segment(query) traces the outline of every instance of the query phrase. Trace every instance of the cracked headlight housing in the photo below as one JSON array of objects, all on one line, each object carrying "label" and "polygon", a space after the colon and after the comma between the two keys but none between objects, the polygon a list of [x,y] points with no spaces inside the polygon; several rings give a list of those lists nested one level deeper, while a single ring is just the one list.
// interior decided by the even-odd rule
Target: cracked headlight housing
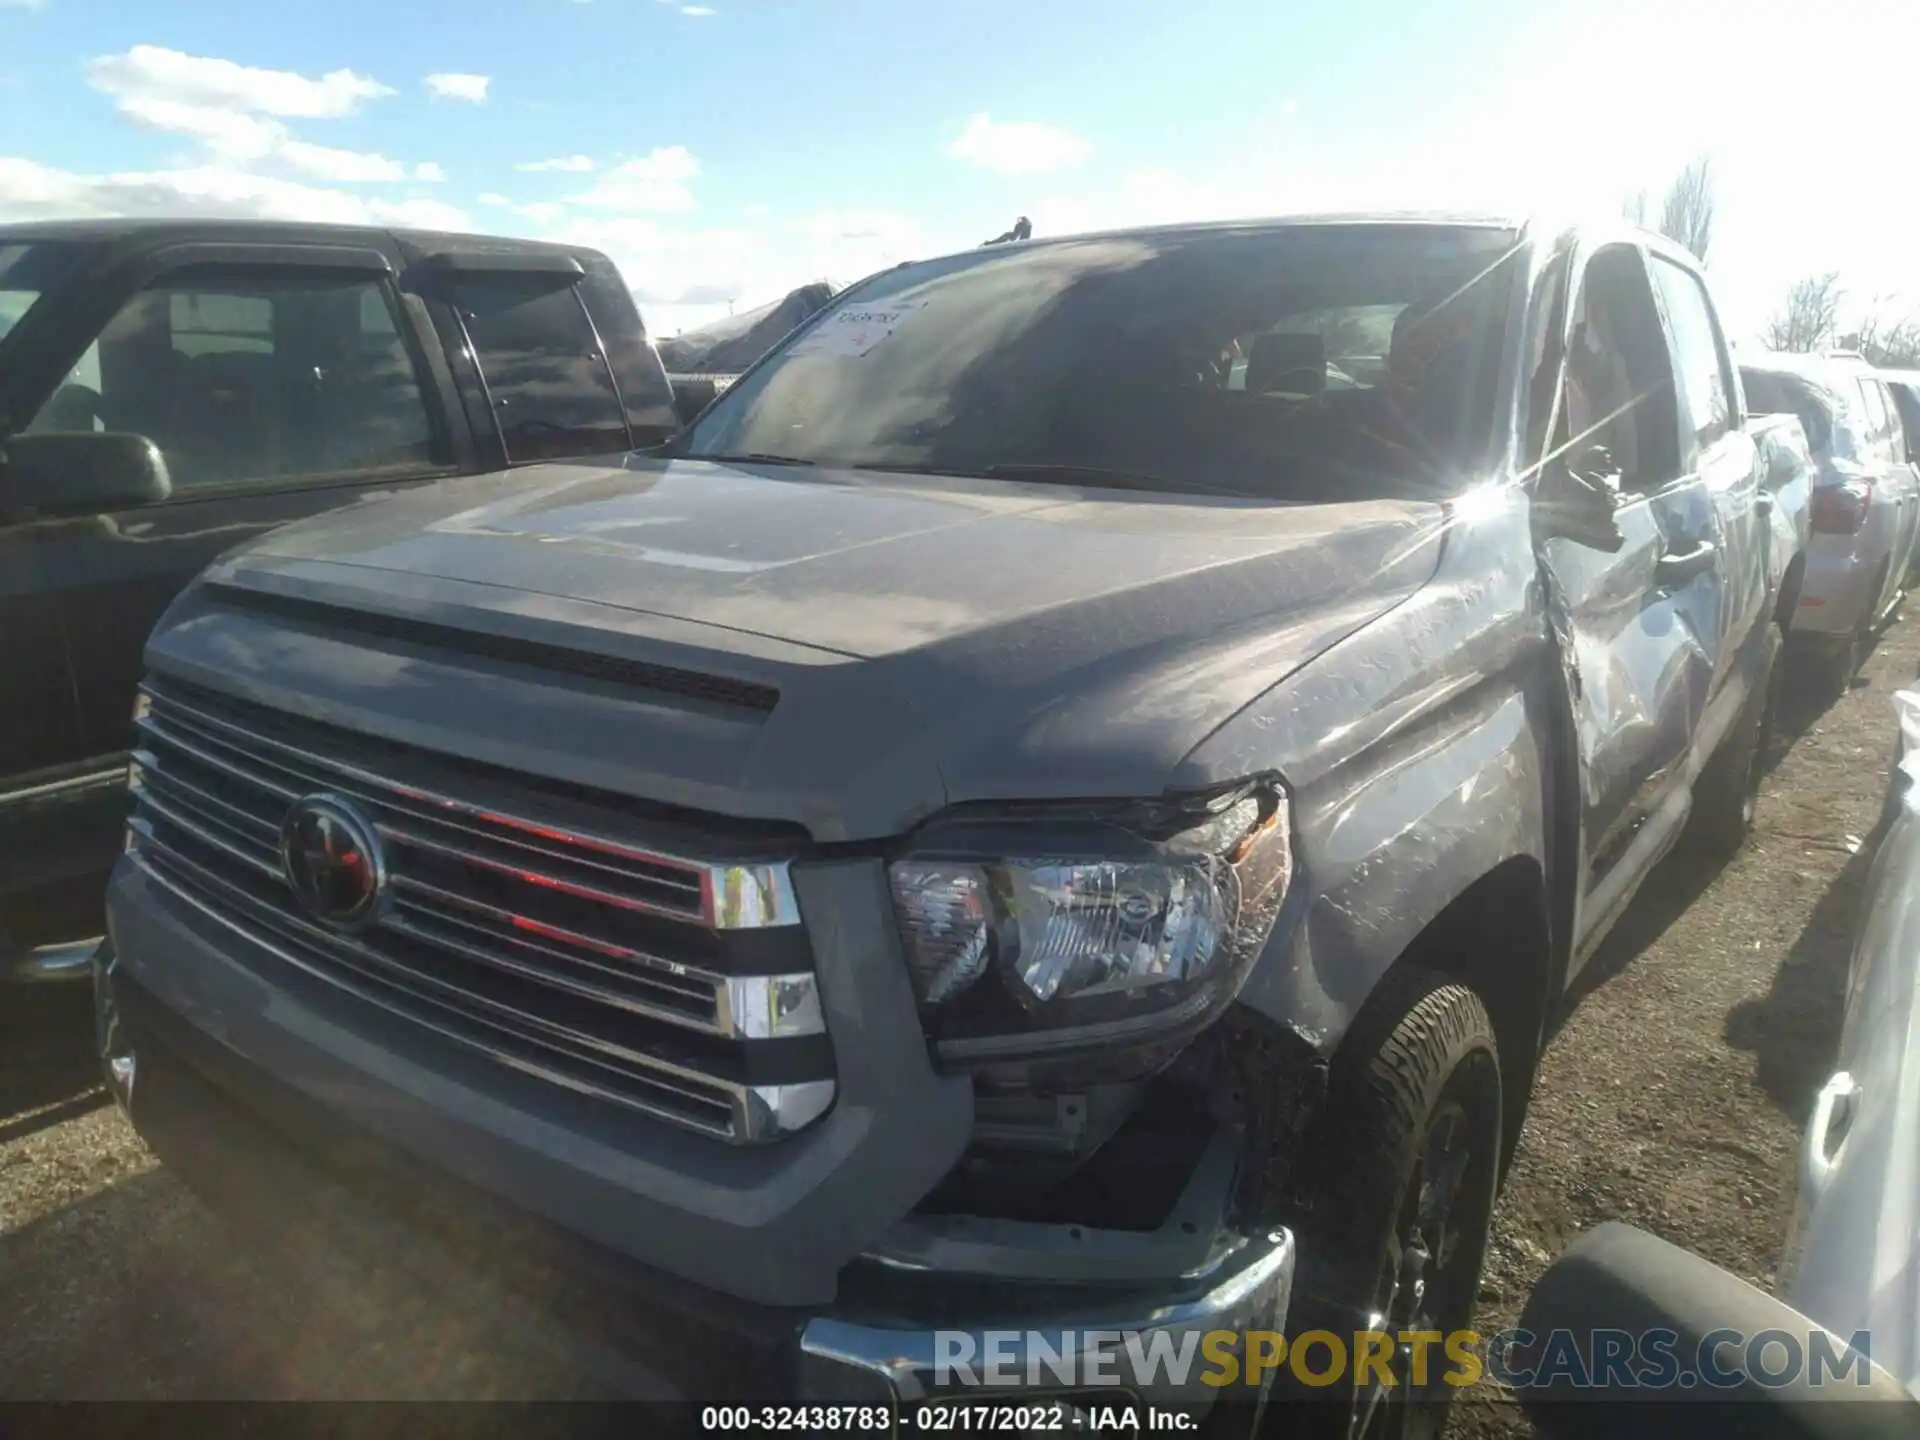
[{"label": "cracked headlight housing", "polygon": [[890,866],[891,890],[923,1019],[940,1059],[970,1068],[1037,1061],[1100,1048],[1121,1074],[1157,1064],[1213,1019],[1236,995],[1273,928],[1291,870],[1286,800],[1276,785],[1244,785],[1216,795],[1105,810],[1063,808],[939,823]]}]

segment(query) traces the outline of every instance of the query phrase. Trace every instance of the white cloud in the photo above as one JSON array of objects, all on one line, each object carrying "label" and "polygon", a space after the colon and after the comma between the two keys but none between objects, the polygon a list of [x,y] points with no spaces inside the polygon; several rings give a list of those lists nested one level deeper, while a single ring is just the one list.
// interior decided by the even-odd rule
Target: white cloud
[{"label": "white cloud", "polygon": [[287,128],[280,121],[234,108],[185,102],[142,94],[121,97],[117,105],[121,113],[140,127],[158,132],[187,136],[200,142],[221,157],[236,161],[258,160],[270,154],[290,136]]},{"label": "white cloud", "polygon": [[291,72],[245,67],[226,60],[148,46],[136,46],[120,54],[95,58],[87,67],[91,85],[112,97],[120,114],[145,130],[184,137],[204,148],[206,154],[183,167],[190,170],[206,160],[228,167],[267,166],[335,183],[391,183],[445,178],[431,162],[413,169],[386,156],[321,145],[297,137],[286,122],[288,118],[325,119],[349,115],[367,101],[396,93],[387,86],[344,69],[314,79]]},{"label": "white cloud", "polygon": [[369,208],[377,223],[431,230],[454,231],[468,231],[474,228],[473,222],[466,212],[453,205],[434,199],[414,197],[394,202],[374,202]]},{"label": "white cloud", "polygon": [[688,183],[699,174],[699,165],[686,146],[658,147],[647,155],[616,166],[604,173],[594,187],[569,199],[582,206],[615,213],[646,213],[688,211],[695,204]]},{"label": "white cloud", "polygon": [[488,98],[491,77],[475,74],[442,72],[426,76],[424,83],[433,98],[455,100],[478,104],[484,103]]},{"label": "white cloud", "polygon": [[513,206],[516,213],[542,224],[550,224],[559,219],[566,213],[566,207],[556,202],[533,202]]},{"label": "white cloud", "polygon": [[41,9],[44,5],[46,0],[0,0],[0,8]]},{"label": "white cloud", "polygon": [[420,162],[413,167],[412,178],[417,181],[425,183],[443,183],[447,178],[444,168],[436,162]]},{"label": "white cloud", "polygon": [[995,121],[983,111],[970,116],[958,138],[948,148],[948,153],[969,165],[1008,174],[1036,174],[1072,168],[1084,162],[1094,152],[1091,143],[1063,129],[1033,121]]},{"label": "white cloud", "polygon": [[239,219],[287,219],[350,224],[396,224],[469,229],[469,218],[457,208],[426,200],[376,201],[346,190],[324,188],[218,164],[157,171],[84,174],[56,169],[23,159],[0,157],[0,220],[29,220],[67,217],[163,215]]},{"label": "white cloud", "polygon": [[595,160],[581,153],[569,156],[555,158],[534,162],[520,163],[514,168],[524,172],[553,172],[584,173],[593,171],[596,167]]},{"label": "white cloud", "polygon": [[279,146],[277,153],[279,158],[296,169],[322,180],[339,183],[404,181],[409,177],[406,165],[377,154],[357,152],[290,140]]},{"label": "white cloud", "polygon": [[710,17],[719,13],[714,7],[696,3],[685,3],[685,0],[659,0],[660,3],[675,9],[682,15],[697,18]]},{"label": "white cloud", "polygon": [[169,102],[181,105],[224,108],[258,114],[304,118],[334,118],[355,113],[363,103],[395,93],[389,86],[345,68],[314,78],[287,71],[247,67],[225,59],[191,55],[159,46],[137,45],[120,54],[98,57],[88,63],[88,76],[94,87],[119,99]]},{"label": "white cloud", "polygon": [[496,207],[504,207],[509,206],[513,203],[508,196],[495,192],[484,192],[477,197],[478,202],[484,205]]}]

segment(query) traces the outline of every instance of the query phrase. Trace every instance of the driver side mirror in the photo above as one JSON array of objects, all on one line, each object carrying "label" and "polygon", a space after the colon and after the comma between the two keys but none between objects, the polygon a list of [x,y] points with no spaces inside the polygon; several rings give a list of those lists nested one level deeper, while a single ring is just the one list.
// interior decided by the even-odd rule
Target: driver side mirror
[{"label": "driver side mirror", "polygon": [[11,519],[90,515],[155,504],[170,498],[171,484],[164,457],[152,440],[136,434],[81,431],[14,435],[0,445],[0,517]]},{"label": "driver side mirror", "polygon": [[1617,553],[1626,542],[1613,515],[1620,501],[1622,477],[1621,468],[1605,445],[1589,444],[1576,448],[1572,453],[1549,460],[1542,466],[1533,494],[1534,531],[1538,539],[1562,538],[1607,553]]}]

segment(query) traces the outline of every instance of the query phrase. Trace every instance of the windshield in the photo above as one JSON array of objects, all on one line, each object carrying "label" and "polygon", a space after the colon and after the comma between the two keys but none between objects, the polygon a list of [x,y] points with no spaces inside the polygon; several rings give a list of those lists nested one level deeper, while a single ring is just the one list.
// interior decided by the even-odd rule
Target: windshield
[{"label": "windshield", "polygon": [[838,298],[718,402],[687,435],[680,452],[694,456],[751,456],[858,467],[1080,479],[1102,470],[1169,489],[1205,489],[1296,501],[1453,493],[1483,476],[1494,450],[1500,350],[1521,267],[1511,231],[1436,225],[1319,225],[1088,238],[1009,250],[993,248],[888,270]]},{"label": "windshield", "polygon": [[78,247],[71,242],[43,242],[0,243],[0,342],[4,340],[14,327],[74,260]]}]

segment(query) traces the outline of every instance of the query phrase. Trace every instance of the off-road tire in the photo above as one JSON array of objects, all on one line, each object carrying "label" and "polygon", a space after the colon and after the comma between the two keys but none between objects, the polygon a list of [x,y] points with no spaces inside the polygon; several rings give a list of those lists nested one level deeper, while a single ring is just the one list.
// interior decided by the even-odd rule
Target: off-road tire
[{"label": "off-road tire", "polygon": [[1434,1272],[1432,1327],[1449,1333],[1469,1325],[1483,1267],[1502,1154],[1502,1091],[1495,1029],[1482,1000],[1466,985],[1430,970],[1407,966],[1389,974],[1361,1011],[1333,1062],[1307,1205],[1297,1217],[1299,1265],[1295,1304],[1285,1327],[1291,1337],[1319,1327],[1341,1334],[1350,1351],[1348,1369],[1339,1386],[1309,1390],[1287,1373],[1276,1383],[1263,1428],[1267,1434],[1314,1436],[1439,1435],[1453,1389],[1439,1381],[1446,1364],[1438,1349],[1429,1353],[1428,1384],[1414,1399],[1403,1382],[1388,1403],[1374,1407],[1370,1429],[1353,1423],[1352,1338],[1374,1312],[1394,1317],[1401,1300],[1390,1297],[1414,1185],[1442,1121],[1463,1127],[1469,1148],[1459,1183],[1451,1249],[1442,1244],[1446,1262]]}]

